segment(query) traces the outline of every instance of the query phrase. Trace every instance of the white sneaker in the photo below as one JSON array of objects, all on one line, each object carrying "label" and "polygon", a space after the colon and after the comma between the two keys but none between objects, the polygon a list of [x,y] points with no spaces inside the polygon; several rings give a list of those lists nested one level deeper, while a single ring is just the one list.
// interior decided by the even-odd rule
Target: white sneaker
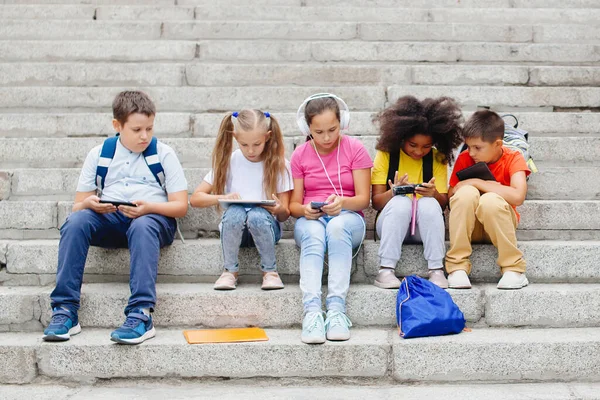
[{"label": "white sneaker", "polygon": [[499,282],[497,286],[498,289],[520,289],[528,285],[528,280],[525,275],[525,274],[513,271],[506,271],[503,275]]},{"label": "white sneaker", "polygon": [[469,278],[465,270],[456,270],[448,275],[448,287],[454,289],[471,289],[471,284]]},{"label": "white sneaker", "polygon": [[448,281],[445,276],[443,269],[432,269],[434,270],[429,270],[428,273],[429,281],[434,284],[443,289],[449,288],[448,287]]},{"label": "white sneaker", "polygon": [[308,344],[320,344],[325,343],[326,339],[325,325],[323,316],[323,312],[308,312],[304,317],[302,327],[301,342]]}]

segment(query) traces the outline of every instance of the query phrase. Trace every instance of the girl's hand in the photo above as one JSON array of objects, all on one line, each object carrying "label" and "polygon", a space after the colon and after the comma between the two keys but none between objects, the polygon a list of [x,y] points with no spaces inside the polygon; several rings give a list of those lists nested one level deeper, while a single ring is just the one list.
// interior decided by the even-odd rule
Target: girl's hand
[{"label": "girl's hand", "polygon": [[118,210],[122,212],[126,217],[134,219],[150,213],[151,213],[150,208],[150,204],[142,200],[136,200],[131,203],[137,204],[137,207],[123,206],[122,205],[118,207]]},{"label": "girl's hand", "polygon": [[433,177],[428,183],[424,183],[420,186],[415,188],[415,192],[423,197],[435,197],[436,193],[438,193],[435,184],[435,177]]},{"label": "girl's hand", "polygon": [[326,200],[328,204],[322,207],[323,212],[327,214],[329,216],[335,216],[339,215],[342,210],[342,204],[343,198],[338,196],[334,194],[330,195]]},{"label": "girl's hand", "polygon": [[219,197],[220,199],[231,200],[241,200],[241,196],[237,193],[228,193],[230,194],[222,195]]},{"label": "girl's hand", "polygon": [[313,209],[310,204],[309,202],[308,204],[307,204],[303,206],[304,210],[304,217],[309,220],[316,220],[320,218],[324,213],[322,211]]},{"label": "girl's hand", "polygon": [[272,196],[273,200],[275,200],[276,204],[272,206],[266,205],[262,205],[262,207],[268,211],[275,217],[284,211],[281,202],[274,193]]},{"label": "girl's hand", "polygon": [[89,209],[90,209],[99,214],[103,214],[116,212],[117,208],[113,204],[107,203],[99,203],[100,199],[97,195],[93,195],[86,198],[83,202],[83,207]]},{"label": "girl's hand", "polygon": [[388,179],[388,184],[391,190],[392,187],[396,186],[407,185],[409,180],[408,175],[407,173],[403,175],[399,180],[398,176],[398,172],[397,170],[394,176],[394,180],[393,184],[392,181]]}]

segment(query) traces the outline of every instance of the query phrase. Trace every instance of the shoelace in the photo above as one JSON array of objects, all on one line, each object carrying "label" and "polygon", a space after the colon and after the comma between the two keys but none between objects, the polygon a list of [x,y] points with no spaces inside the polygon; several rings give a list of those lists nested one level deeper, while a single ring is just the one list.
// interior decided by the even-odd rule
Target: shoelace
[{"label": "shoelace", "polygon": [[70,316],[69,311],[67,311],[61,308],[57,308],[53,309],[53,314],[50,323],[50,325],[61,325],[67,322],[70,318]]},{"label": "shoelace", "polygon": [[52,316],[51,320],[50,325],[61,325],[68,321],[69,317],[63,314],[56,314]]},{"label": "shoelace", "polygon": [[307,329],[309,333],[310,333],[316,329],[318,329],[317,328],[319,324],[319,320],[320,314],[318,313],[314,313],[310,318],[308,322],[308,325]]},{"label": "shoelace", "polygon": [[124,324],[123,323],[123,327],[130,328],[134,329],[133,328],[137,327],[138,324],[143,321],[144,322],[148,320],[148,316],[144,315],[146,314],[133,312],[128,315]]},{"label": "shoelace", "polygon": [[325,321],[325,325],[326,329],[337,326],[341,326],[345,328],[353,326],[349,318],[345,314],[338,311],[334,311],[329,313],[327,320]]}]

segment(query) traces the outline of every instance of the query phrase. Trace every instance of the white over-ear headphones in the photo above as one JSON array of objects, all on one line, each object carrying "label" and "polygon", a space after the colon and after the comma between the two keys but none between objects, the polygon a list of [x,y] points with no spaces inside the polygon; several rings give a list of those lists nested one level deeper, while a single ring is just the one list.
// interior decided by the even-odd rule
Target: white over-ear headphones
[{"label": "white over-ear headphones", "polygon": [[346,103],[339,97],[333,94],[327,93],[318,93],[311,96],[305,99],[298,109],[297,114],[297,124],[301,132],[306,135],[310,135],[310,130],[307,122],[305,118],[304,111],[307,103],[313,100],[321,98],[333,98],[337,102],[340,109],[340,131],[345,132],[348,130],[350,121],[350,112],[348,107]]}]

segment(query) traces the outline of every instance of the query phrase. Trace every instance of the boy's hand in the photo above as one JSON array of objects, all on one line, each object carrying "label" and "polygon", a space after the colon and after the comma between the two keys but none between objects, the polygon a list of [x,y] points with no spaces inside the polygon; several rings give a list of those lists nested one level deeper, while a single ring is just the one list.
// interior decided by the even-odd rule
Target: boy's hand
[{"label": "boy's hand", "polygon": [[276,201],[276,204],[272,206],[267,205],[263,205],[261,206],[265,209],[275,217],[280,214],[283,210],[283,208],[280,201],[275,194],[272,194],[272,198]]},{"label": "boy's hand", "polygon": [[409,182],[408,183],[409,178],[407,173],[405,174],[400,178],[398,176],[398,171],[396,171],[394,177],[394,183],[390,180],[388,180],[388,184],[390,188],[390,190],[395,186],[407,185]]},{"label": "boy's hand", "polygon": [[83,202],[84,208],[90,209],[99,214],[113,213],[117,211],[117,207],[112,204],[108,203],[99,203],[100,199],[97,195],[93,195],[86,198]]},{"label": "boy's hand", "polygon": [[425,183],[424,183],[420,186],[415,188],[415,192],[423,197],[434,197],[437,192],[437,190],[435,184],[435,177],[433,177],[429,182]]},{"label": "boy's hand", "polygon": [[479,189],[478,184],[485,181],[478,178],[471,178],[473,179],[469,179],[461,181],[453,188],[455,192],[459,189],[464,186],[472,186],[478,189]]},{"label": "boy's hand", "polygon": [[328,204],[322,207],[322,211],[328,215],[329,216],[335,216],[339,215],[342,209],[342,202],[343,198],[338,196],[334,194],[332,194],[332,195],[328,197],[326,201]]},{"label": "boy's hand", "polygon": [[320,218],[324,213],[321,211],[317,209],[313,209],[310,204],[309,202],[308,204],[307,204],[303,206],[304,210],[304,217],[309,220],[316,220]]},{"label": "boy's hand", "polygon": [[150,213],[151,213],[150,208],[150,204],[142,200],[136,200],[131,202],[137,205],[137,207],[123,206],[118,206],[118,210],[122,212],[126,217],[134,219]]}]

